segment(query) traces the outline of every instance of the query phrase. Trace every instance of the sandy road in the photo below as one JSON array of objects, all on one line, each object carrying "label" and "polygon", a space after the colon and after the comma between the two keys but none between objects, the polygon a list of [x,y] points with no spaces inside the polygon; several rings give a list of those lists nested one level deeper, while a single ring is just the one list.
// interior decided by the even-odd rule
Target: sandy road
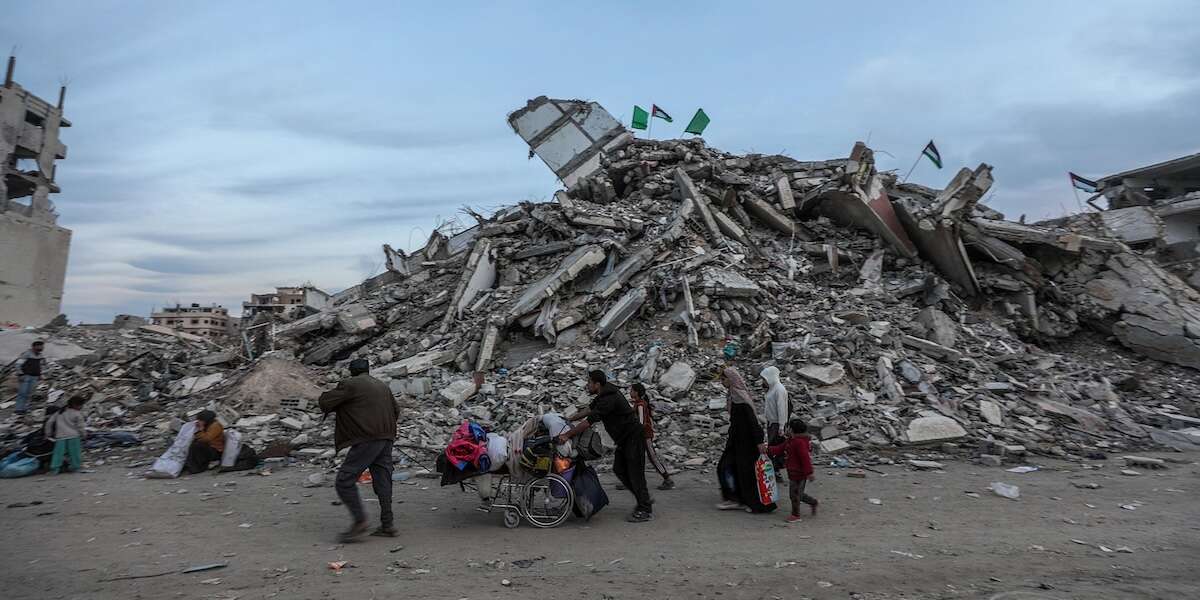
[{"label": "sandy road", "polygon": [[[627,524],[622,517],[633,508],[630,495],[613,489],[611,474],[602,477],[614,502],[588,524],[573,520],[554,530],[504,529],[500,515],[475,512],[475,496],[425,480],[397,485],[396,502],[402,537],[341,546],[334,539],[348,519],[330,489],[300,486],[312,469],[285,468],[270,476],[204,475],[171,481],[139,479],[130,469],[105,464],[94,473],[0,481],[0,505],[41,500],[41,505],[0,509],[5,541],[0,550],[0,596],[13,599],[84,598],[511,598],[986,598],[1200,598],[1200,465],[1184,464],[1134,477],[1119,475],[1119,461],[1111,460],[1093,471],[1076,464],[1042,461],[1042,471],[1022,475],[966,464],[948,464],[946,472],[915,472],[892,466],[865,479],[847,478],[844,471],[820,468],[812,493],[823,500],[821,515],[797,525],[783,525],[782,516],[716,512],[711,475],[683,474],[678,490],[656,493],[658,518],[650,524]],[[1020,485],[1018,502],[997,497],[986,489],[991,480]],[[177,573],[187,566],[228,561],[228,568],[186,575]],[[346,559],[353,566],[336,575],[326,564]],[[163,574],[155,577],[107,581],[118,577]],[[1099,483],[1100,489],[1076,488],[1076,484]]]}]

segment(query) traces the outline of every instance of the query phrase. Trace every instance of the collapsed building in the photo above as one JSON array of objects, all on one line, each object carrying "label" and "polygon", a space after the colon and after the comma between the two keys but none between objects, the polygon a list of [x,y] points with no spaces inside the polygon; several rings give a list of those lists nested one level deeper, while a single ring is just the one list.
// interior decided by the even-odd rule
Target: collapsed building
[{"label": "collapsed building", "polygon": [[[1098,211],[1069,216],[1056,221],[1080,230],[1087,230],[1119,239],[1177,275],[1194,288],[1200,289],[1200,270],[1196,267],[1200,259],[1200,154],[1194,154],[1104,177],[1097,180],[1096,193],[1088,202]],[[1094,201],[1100,197],[1106,201],[1107,207],[1097,206]]]},{"label": "collapsed building", "polygon": [[57,104],[52,104],[32,94],[14,81],[15,57],[9,57],[3,86],[0,90],[0,327],[45,325],[60,313],[71,231],[56,224],[58,216],[49,195],[61,191],[55,180],[57,160],[66,159],[67,148],[59,139],[59,129],[72,126],[62,115],[66,87],[61,87]]},{"label": "collapsed building", "polygon": [[[1028,225],[1009,221],[980,201],[993,183],[989,164],[961,170],[941,190],[897,182],[894,174],[877,170],[870,147],[854,143],[847,156],[807,162],[780,155],[733,155],[709,147],[701,140],[637,140],[595,102],[538,98],[508,117],[514,130],[567,185],[551,202],[515,204],[486,217],[467,210],[475,225],[435,230],[423,247],[409,253],[384,245],[386,271],[335,295],[314,315],[273,315],[240,347],[215,348],[208,340],[159,339],[162,351],[142,355],[132,343],[76,368],[71,384],[104,396],[96,410],[104,422],[159,432],[204,406],[212,406],[254,444],[317,460],[332,459],[332,427],[310,413],[319,388],[339,378],[350,358],[366,357],[402,401],[401,445],[440,450],[459,421],[468,417],[505,431],[537,411],[566,410],[586,402],[581,380],[587,369],[601,368],[620,384],[645,383],[655,406],[662,454],[678,469],[714,465],[726,424],[724,392],[710,375],[728,357],[753,381],[768,364],[779,367],[798,414],[809,421],[825,457],[849,454],[883,462],[897,451],[984,454],[996,460],[1033,453],[1071,458],[1149,446],[1194,447],[1199,443],[1200,296],[1178,278],[1116,237],[1056,224]],[[142,405],[134,392],[148,376],[157,411],[132,421],[128,415]],[[144,329],[103,334],[130,337],[162,334]]]}]

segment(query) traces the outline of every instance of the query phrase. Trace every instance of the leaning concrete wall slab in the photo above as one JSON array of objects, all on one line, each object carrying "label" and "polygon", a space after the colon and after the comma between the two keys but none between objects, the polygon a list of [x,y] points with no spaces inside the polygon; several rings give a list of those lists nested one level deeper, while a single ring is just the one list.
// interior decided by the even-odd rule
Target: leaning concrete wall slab
[{"label": "leaning concrete wall slab", "polygon": [[71,234],[70,230],[52,224],[35,221],[10,212],[0,214],[0,325],[43,326],[60,313]]},{"label": "leaning concrete wall slab", "polygon": [[633,137],[615,118],[596,102],[554,99],[542,96],[529,101],[525,107],[509,114],[508,121],[513,130],[527,142],[533,150],[568,188],[579,179],[594,172],[600,167],[600,154],[604,151],[628,142]]}]

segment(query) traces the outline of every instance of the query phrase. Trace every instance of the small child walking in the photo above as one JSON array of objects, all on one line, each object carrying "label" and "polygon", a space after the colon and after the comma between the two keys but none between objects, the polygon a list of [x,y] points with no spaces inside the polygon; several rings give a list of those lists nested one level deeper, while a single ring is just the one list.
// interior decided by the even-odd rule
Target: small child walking
[{"label": "small child walking", "polygon": [[782,455],[786,457],[786,465],[789,481],[789,495],[792,511],[785,521],[793,523],[801,520],[799,507],[801,503],[809,505],[812,516],[817,514],[818,501],[805,493],[806,483],[814,479],[814,474],[811,457],[810,439],[807,434],[807,424],[802,419],[792,419],[789,423],[789,430],[783,442],[769,447],[768,454],[773,457]]},{"label": "small child walking", "polygon": [[65,454],[69,460],[69,471],[77,471],[81,468],[82,458],[82,449],[81,442],[86,436],[86,428],[84,416],[80,410],[86,401],[85,397],[77,394],[69,399],[65,408],[47,421],[45,432],[46,439],[53,439],[55,443],[51,459],[50,472],[59,474]]}]

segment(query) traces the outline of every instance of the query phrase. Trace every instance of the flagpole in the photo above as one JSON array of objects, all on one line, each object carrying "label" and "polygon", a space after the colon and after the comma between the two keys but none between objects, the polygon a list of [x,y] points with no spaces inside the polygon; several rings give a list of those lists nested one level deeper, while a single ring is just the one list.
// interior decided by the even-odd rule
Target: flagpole
[{"label": "flagpole", "polygon": [[647,123],[647,138],[652,140],[652,135],[653,115],[652,111]]},{"label": "flagpole", "polygon": [[923,151],[917,158],[914,162],[912,166],[906,174],[900,183],[905,183],[919,162],[921,157],[923,156]]}]

